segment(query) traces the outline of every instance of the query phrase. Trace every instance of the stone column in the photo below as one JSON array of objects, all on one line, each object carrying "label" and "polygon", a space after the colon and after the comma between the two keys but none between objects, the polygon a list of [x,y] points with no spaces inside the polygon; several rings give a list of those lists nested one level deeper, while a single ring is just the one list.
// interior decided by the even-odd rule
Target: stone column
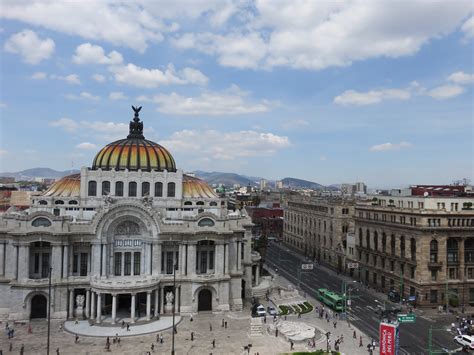
[{"label": "stone column", "polygon": [[215,274],[224,274],[224,244],[217,244],[215,248],[215,254],[214,252],[215,258],[215,267],[214,265]]},{"label": "stone column", "polygon": [[180,312],[180,304],[181,299],[180,294],[181,296],[181,287],[179,286],[176,287],[175,301],[176,305],[175,308],[175,312],[178,313]]},{"label": "stone column", "polygon": [[241,266],[241,251],[242,243],[239,241],[236,242],[237,258],[237,264],[236,269],[237,271],[240,270]]},{"label": "stone column", "polygon": [[112,324],[116,324],[116,316],[117,300],[117,296],[116,294],[112,294]]},{"label": "stone column", "polygon": [[187,268],[188,266],[187,274],[190,275],[195,275],[196,271],[196,244],[188,244],[188,255]]},{"label": "stone column", "polygon": [[101,294],[99,293],[97,293],[97,310],[96,319],[96,323],[100,324],[101,322],[101,311],[102,305]]},{"label": "stone column", "polygon": [[52,279],[56,280],[61,278],[62,262],[62,246],[60,245],[53,245],[52,248],[52,265],[51,263],[52,271]]},{"label": "stone column", "polygon": [[159,312],[158,313],[159,305],[159,289],[156,289],[154,292],[154,298],[155,296],[154,305],[154,317],[157,318],[158,318]]},{"label": "stone column", "polygon": [[0,242],[0,276],[4,276],[5,274],[5,248],[6,246],[5,242]]},{"label": "stone column", "polygon": [[159,289],[160,295],[160,313],[163,314],[164,312],[164,287],[160,287]]},{"label": "stone column", "polygon": [[147,275],[151,275],[151,260],[152,256],[151,249],[151,243],[148,242],[145,247],[146,251],[144,258],[145,268],[145,274]]},{"label": "stone column", "polygon": [[100,274],[101,262],[101,244],[92,244],[92,255],[91,259],[92,263],[92,275],[97,276],[101,275]]},{"label": "stone column", "polygon": [[224,274],[229,273],[229,244],[224,244]]},{"label": "stone column", "polygon": [[162,249],[161,244],[157,244],[159,243],[153,245],[153,263],[152,274],[155,275],[160,274],[161,272],[161,253]]},{"label": "stone column", "polygon": [[135,294],[131,294],[131,322],[132,324],[135,323],[135,305],[136,303],[135,299],[136,295]]},{"label": "stone column", "polygon": [[259,283],[260,271],[259,264],[256,265],[256,268],[255,281],[257,287]]},{"label": "stone column", "polygon": [[86,292],[86,297],[85,314],[86,318],[89,319],[90,315],[90,295],[91,291],[88,289]]},{"label": "stone column", "polygon": [[74,317],[74,289],[70,289],[69,292],[69,317],[72,318]]},{"label": "stone column", "polygon": [[102,244],[102,254],[101,261],[102,265],[101,270],[101,276],[106,277],[107,273],[106,270],[107,262],[106,264],[107,250],[107,244]]},{"label": "stone column", "polygon": [[21,245],[17,248],[19,248],[18,255],[18,279],[21,280],[27,279],[29,276],[29,245]]},{"label": "stone column", "polygon": [[95,319],[96,304],[95,302],[96,296],[94,292],[92,290],[91,293],[91,301],[90,314],[90,318],[91,320]]},{"label": "stone column", "polygon": [[180,275],[184,275],[187,273],[186,270],[186,259],[185,261],[186,255],[186,245],[184,244],[179,244],[179,273]]},{"label": "stone column", "polygon": [[65,245],[64,247],[63,245],[63,271],[62,278],[67,278],[69,275],[69,267],[68,269],[69,263],[69,246]]},{"label": "stone column", "polygon": [[148,321],[150,320],[151,308],[151,291],[147,291],[146,302],[146,320]]}]

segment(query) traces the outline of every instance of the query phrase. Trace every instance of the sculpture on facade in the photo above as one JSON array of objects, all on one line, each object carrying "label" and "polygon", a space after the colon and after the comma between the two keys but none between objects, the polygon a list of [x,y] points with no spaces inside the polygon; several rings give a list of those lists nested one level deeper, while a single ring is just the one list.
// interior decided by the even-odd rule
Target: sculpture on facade
[{"label": "sculpture on facade", "polygon": [[153,197],[148,196],[144,196],[142,200],[142,203],[145,208],[150,209],[153,207]]},{"label": "sculpture on facade", "polygon": [[85,299],[84,295],[77,295],[76,298],[76,317],[78,318],[82,318],[83,316],[84,299]]},{"label": "sculpture on facade", "polygon": [[172,305],[172,304],[174,300],[174,296],[172,292],[167,292],[166,297],[165,295],[166,301],[166,305]]},{"label": "sculpture on facade", "polygon": [[108,194],[103,196],[103,200],[106,207],[107,207],[113,204],[116,201],[109,195],[111,194]]}]

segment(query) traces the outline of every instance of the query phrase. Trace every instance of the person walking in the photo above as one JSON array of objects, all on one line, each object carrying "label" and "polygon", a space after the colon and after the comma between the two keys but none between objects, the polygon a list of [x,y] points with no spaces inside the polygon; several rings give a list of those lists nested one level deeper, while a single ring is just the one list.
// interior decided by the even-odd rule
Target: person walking
[{"label": "person walking", "polygon": [[225,321],[223,317],[222,322],[222,326],[224,329],[224,325]]},{"label": "person walking", "polygon": [[363,346],[362,337],[363,336],[360,336],[359,345],[359,347],[362,347]]},{"label": "person walking", "polygon": [[156,342],[159,343],[160,341],[159,332],[156,336]]},{"label": "person walking", "polygon": [[60,351],[58,347],[56,350],[56,355],[60,355]]},{"label": "person walking", "polygon": [[209,329],[212,333],[213,328],[212,327],[212,323],[209,323]]},{"label": "person walking", "polygon": [[163,336],[164,335],[160,334],[160,343],[163,344],[164,342]]},{"label": "person walking", "polygon": [[22,344],[20,350],[20,355],[23,355],[24,354],[24,350],[25,350],[24,344]]},{"label": "person walking", "polygon": [[353,333],[353,338],[356,339],[357,338],[356,334],[356,330],[354,330]]},{"label": "person walking", "polygon": [[212,342],[212,347],[215,348],[215,342],[216,342],[214,338]]},{"label": "person walking", "polygon": [[227,329],[227,321],[225,321],[224,325],[225,323],[225,329]]},{"label": "person walking", "polygon": [[194,341],[194,332],[191,332],[191,341]]},{"label": "person walking", "polygon": [[154,352],[154,343],[152,343],[151,346],[151,352]]},{"label": "person walking", "polygon": [[76,345],[77,344],[79,340],[79,337],[76,333],[75,340]]},{"label": "person walking", "polygon": [[293,350],[294,346],[294,345],[293,341],[290,341],[290,350]]}]

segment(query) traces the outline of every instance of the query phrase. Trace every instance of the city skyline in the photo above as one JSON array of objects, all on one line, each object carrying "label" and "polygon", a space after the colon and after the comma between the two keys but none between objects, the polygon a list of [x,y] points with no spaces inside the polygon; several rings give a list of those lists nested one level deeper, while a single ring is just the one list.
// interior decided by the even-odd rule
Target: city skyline
[{"label": "city skyline", "polygon": [[31,1],[2,3],[3,24],[1,29],[2,67],[0,171],[14,171],[40,166],[63,170],[91,165],[95,154],[106,144],[127,135],[129,122],[133,115],[130,105],[141,105],[145,137],[164,145],[175,157],[178,168],[185,170],[225,171],[274,179],[290,176],[324,184],[363,181],[370,186],[396,186],[427,183],[445,184],[463,178],[473,179],[473,57],[474,20],[472,3],[466,0],[447,3],[401,3],[395,8],[388,2],[302,2],[281,6],[273,2],[245,2],[159,3],[139,2],[131,4],[91,3],[87,6]]}]

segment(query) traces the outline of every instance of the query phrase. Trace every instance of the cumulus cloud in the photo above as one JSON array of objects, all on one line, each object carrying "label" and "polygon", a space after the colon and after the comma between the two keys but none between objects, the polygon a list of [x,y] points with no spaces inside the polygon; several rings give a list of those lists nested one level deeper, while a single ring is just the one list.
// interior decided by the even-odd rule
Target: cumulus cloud
[{"label": "cumulus cloud", "polygon": [[52,75],[50,77],[51,79],[55,79],[64,81],[70,84],[79,85],[81,84],[81,82],[78,75],[76,74],[71,74],[69,75],[64,76]]},{"label": "cumulus cloud", "polygon": [[390,142],[381,144],[375,145],[369,148],[369,151],[376,152],[387,151],[394,150],[398,150],[411,147],[413,145],[412,144],[408,142],[402,141],[403,142],[391,144]]},{"label": "cumulus cloud", "polygon": [[109,99],[114,100],[125,100],[129,98],[122,92],[111,92],[109,95]]},{"label": "cumulus cloud", "polygon": [[0,108],[6,108],[7,106],[7,104],[3,102],[0,102]]},{"label": "cumulus cloud", "polygon": [[8,151],[4,149],[0,149],[0,156],[7,155],[8,153]]},{"label": "cumulus cloud", "polygon": [[[54,51],[55,47],[55,43],[51,38],[41,39],[34,31],[28,30],[24,30],[13,35],[5,42],[4,49],[8,52],[18,54],[22,57],[23,61],[29,64],[37,64],[46,59],[50,58]],[[2,6],[2,12],[4,9],[2,4]]]},{"label": "cumulus cloud", "polygon": [[358,105],[358,106],[375,104],[379,103],[384,100],[406,100],[410,98],[411,94],[410,90],[406,89],[384,89],[382,90],[373,90],[366,92],[358,92],[354,90],[350,90],[344,91],[341,95],[334,97],[334,103],[341,105]]},{"label": "cumulus cloud", "polygon": [[131,63],[124,66],[113,66],[109,68],[112,73],[114,73],[115,80],[120,83],[143,88],[154,88],[165,85],[170,85],[174,84],[180,85],[189,84],[206,85],[209,79],[200,71],[192,68],[185,68],[180,71],[176,71],[173,65],[169,64],[165,70],[142,68]]},{"label": "cumulus cloud", "polygon": [[97,82],[102,83],[106,81],[106,77],[103,75],[99,74],[95,74],[91,77]]},{"label": "cumulus cloud", "polygon": [[443,100],[452,98],[457,96],[463,93],[464,92],[464,88],[458,85],[443,85],[434,88],[428,91],[427,95],[437,100]]},{"label": "cumulus cloud", "polygon": [[282,128],[287,129],[295,129],[309,126],[310,123],[307,121],[303,119],[297,119],[295,120],[291,120],[287,121],[282,124]]},{"label": "cumulus cloud", "polygon": [[63,129],[68,132],[74,132],[79,128],[79,124],[75,121],[69,118],[60,118],[60,119],[50,122],[49,124],[54,127],[59,127]]},{"label": "cumulus cloud", "polygon": [[246,100],[247,93],[233,89],[222,93],[212,92],[205,92],[198,96],[190,97],[183,96],[175,93],[168,94],[161,94],[150,97],[142,96],[137,98],[140,101],[149,101],[157,104],[159,112],[170,114],[185,115],[237,115],[266,112],[270,109],[271,104],[267,101],[263,101],[255,103]]},{"label": "cumulus cloud", "polygon": [[97,147],[97,145],[92,143],[86,142],[84,142],[77,145],[76,146],[77,149],[89,150],[96,149]]},{"label": "cumulus cloud", "polygon": [[31,77],[31,79],[38,80],[43,80],[47,78],[47,74],[43,72],[35,72]]},{"label": "cumulus cloud", "polygon": [[115,65],[123,63],[123,58],[121,54],[116,51],[112,51],[107,55],[105,54],[104,49],[100,46],[89,43],[84,43],[77,47],[73,56],[72,61],[77,64],[96,64]]},{"label": "cumulus cloud", "polygon": [[463,71],[459,71],[452,74],[448,77],[448,81],[455,82],[453,83],[460,84],[469,84],[474,83],[474,74],[472,74],[464,73]]},{"label": "cumulus cloud", "polygon": [[[78,121],[68,118],[62,118],[50,122],[49,125],[60,128],[67,132],[75,134],[89,139],[93,138],[102,141],[110,141],[123,138],[127,135],[129,129],[128,124],[122,123],[117,123],[109,121],[108,122],[102,121],[95,121],[91,122],[82,120],[83,121]],[[76,147],[80,149],[92,149],[91,143],[85,142],[80,144]],[[149,132],[154,130],[150,129],[146,130]],[[84,146],[79,147],[81,144]]]},{"label": "cumulus cloud", "polygon": [[461,30],[464,34],[466,40],[468,40],[474,38],[474,16],[471,16],[468,20],[467,19],[463,25],[462,24]]},{"label": "cumulus cloud", "polygon": [[99,96],[96,96],[88,92],[82,92],[78,95],[74,94],[68,94],[64,96],[66,99],[73,100],[83,100],[81,99],[97,101],[101,99],[100,98]]},{"label": "cumulus cloud", "polygon": [[244,158],[258,156],[266,156],[274,154],[278,151],[291,146],[288,137],[280,136],[270,133],[263,133],[251,131],[224,132],[213,130],[207,130],[203,131],[195,130],[183,130],[172,134],[167,140],[160,142],[173,152],[180,152],[188,154],[194,154],[200,157],[205,156],[213,159],[222,160],[234,160],[240,158]]}]

